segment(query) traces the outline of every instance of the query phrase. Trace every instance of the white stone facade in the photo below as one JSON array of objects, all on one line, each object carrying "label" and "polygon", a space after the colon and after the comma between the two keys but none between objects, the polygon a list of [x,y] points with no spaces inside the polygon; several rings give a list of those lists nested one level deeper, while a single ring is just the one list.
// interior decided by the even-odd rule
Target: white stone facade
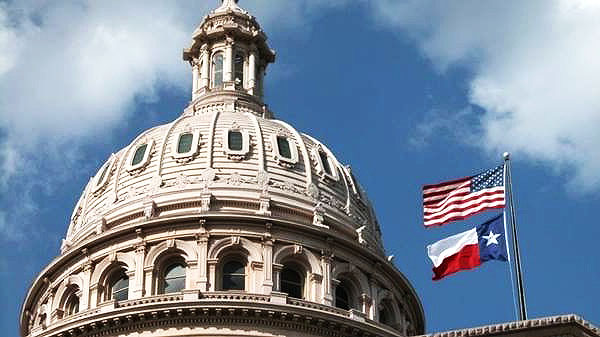
[{"label": "white stone facade", "polygon": [[276,119],[263,102],[262,81],[267,65],[276,58],[256,20],[231,0],[227,0],[206,18],[194,33],[191,47],[184,50],[184,58],[192,66],[193,100],[176,121],[146,131],[125,148],[111,155],[89,182],[76,205],[59,256],[42,271],[29,290],[21,314],[21,336],[404,336],[424,333],[424,314],[418,297],[406,278],[390,263],[384,251],[379,228],[373,208],[348,166],[342,165],[326,145]]}]

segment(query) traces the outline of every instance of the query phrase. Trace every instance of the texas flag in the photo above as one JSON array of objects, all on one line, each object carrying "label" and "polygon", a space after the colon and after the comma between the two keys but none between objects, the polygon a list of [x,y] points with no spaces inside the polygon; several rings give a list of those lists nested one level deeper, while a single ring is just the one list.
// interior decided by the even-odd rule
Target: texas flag
[{"label": "texas flag", "polygon": [[508,255],[502,214],[501,214],[472,229],[449,237],[427,246],[428,255],[434,264],[433,271],[434,273],[433,280],[439,280],[447,276],[462,270],[472,269],[489,260],[495,260],[508,261]]}]

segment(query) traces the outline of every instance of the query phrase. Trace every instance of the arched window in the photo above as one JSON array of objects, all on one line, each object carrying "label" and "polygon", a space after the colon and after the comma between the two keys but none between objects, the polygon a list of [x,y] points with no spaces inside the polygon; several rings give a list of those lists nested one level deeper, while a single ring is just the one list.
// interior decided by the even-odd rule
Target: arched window
[{"label": "arched window", "polygon": [[349,286],[346,281],[342,281],[335,287],[335,306],[341,309],[348,310],[352,309],[351,294],[350,286]]},{"label": "arched window", "polygon": [[223,85],[223,72],[224,58],[222,53],[218,53],[213,56],[212,68],[213,66],[213,87],[216,88],[221,88]]},{"label": "arched window", "polygon": [[66,316],[70,316],[75,314],[79,312],[79,308],[80,300],[75,291],[73,291],[69,296],[65,304],[65,314]]},{"label": "arched window", "polygon": [[384,305],[379,308],[379,322],[386,325],[391,325],[391,314],[388,308]]},{"label": "arched window", "polygon": [[223,265],[222,274],[222,290],[245,290],[245,265],[241,262],[237,260],[230,260]]},{"label": "arched window", "polygon": [[234,79],[236,87],[237,88],[244,88],[244,70],[245,56],[241,53],[237,53],[234,58]]},{"label": "arched window", "polygon": [[163,277],[161,291],[163,294],[180,292],[185,288],[186,270],[185,266],[180,263],[175,263],[168,266],[165,270]]},{"label": "arched window", "polygon": [[107,292],[107,300],[111,300],[122,301],[128,299],[129,283],[129,279],[124,270],[122,269],[113,274],[109,280]]},{"label": "arched window", "polygon": [[299,273],[296,269],[286,266],[281,270],[281,291],[288,294],[289,297],[298,298],[300,299],[304,298],[304,284],[301,273]]},{"label": "arched window", "polygon": [[144,144],[140,146],[139,146],[136,151],[133,157],[131,164],[133,166],[140,164],[144,158],[148,144]]},{"label": "arched window", "polygon": [[190,152],[192,149],[193,140],[194,136],[191,132],[180,134],[178,142],[177,151],[180,154],[184,154]]}]

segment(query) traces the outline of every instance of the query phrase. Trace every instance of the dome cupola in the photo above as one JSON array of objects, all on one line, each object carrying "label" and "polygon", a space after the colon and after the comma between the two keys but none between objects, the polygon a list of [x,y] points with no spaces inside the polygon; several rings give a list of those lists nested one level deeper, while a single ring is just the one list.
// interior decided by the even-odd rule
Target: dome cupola
[{"label": "dome cupola", "polygon": [[233,0],[224,0],[220,6],[205,17],[193,34],[191,47],[184,49],[183,59],[189,62],[192,67],[193,78],[192,89],[192,101],[210,98],[214,93],[225,94],[236,97],[242,97],[262,104],[263,96],[263,79],[268,64],[275,61],[275,52],[267,45],[267,37],[254,17],[242,8]]}]

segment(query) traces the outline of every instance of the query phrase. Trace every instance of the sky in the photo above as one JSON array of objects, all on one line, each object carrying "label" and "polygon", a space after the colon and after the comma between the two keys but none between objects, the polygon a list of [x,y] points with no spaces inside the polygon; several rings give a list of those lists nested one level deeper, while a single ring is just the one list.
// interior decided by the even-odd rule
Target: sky
[{"label": "sky", "polygon": [[[389,0],[242,0],[239,5],[251,11],[261,23],[278,57],[266,76],[266,101],[277,117],[324,142],[344,163],[350,164],[375,205],[387,250],[420,295],[426,315],[427,333],[515,320],[508,264],[492,261],[475,270],[460,273],[438,282],[431,281],[431,265],[425,253],[425,245],[468,229],[496,214],[491,212],[433,230],[422,227],[421,185],[467,176],[500,164],[503,151],[512,152],[513,180],[528,309],[530,318],[574,312],[599,325],[600,264],[597,260],[600,232],[595,212],[600,204],[600,71],[597,47],[600,43],[600,1],[578,0],[481,1]],[[32,0],[0,1],[0,272],[1,330],[17,337],[18,313],[26,292],[36,274],[58,254],[72,210],[87,182],[111,154],[128,145],[141,131],[176,119],[190,100],[191,71],[180,55],[196,26],[217,1],[200,0],[62,1]]]}]

